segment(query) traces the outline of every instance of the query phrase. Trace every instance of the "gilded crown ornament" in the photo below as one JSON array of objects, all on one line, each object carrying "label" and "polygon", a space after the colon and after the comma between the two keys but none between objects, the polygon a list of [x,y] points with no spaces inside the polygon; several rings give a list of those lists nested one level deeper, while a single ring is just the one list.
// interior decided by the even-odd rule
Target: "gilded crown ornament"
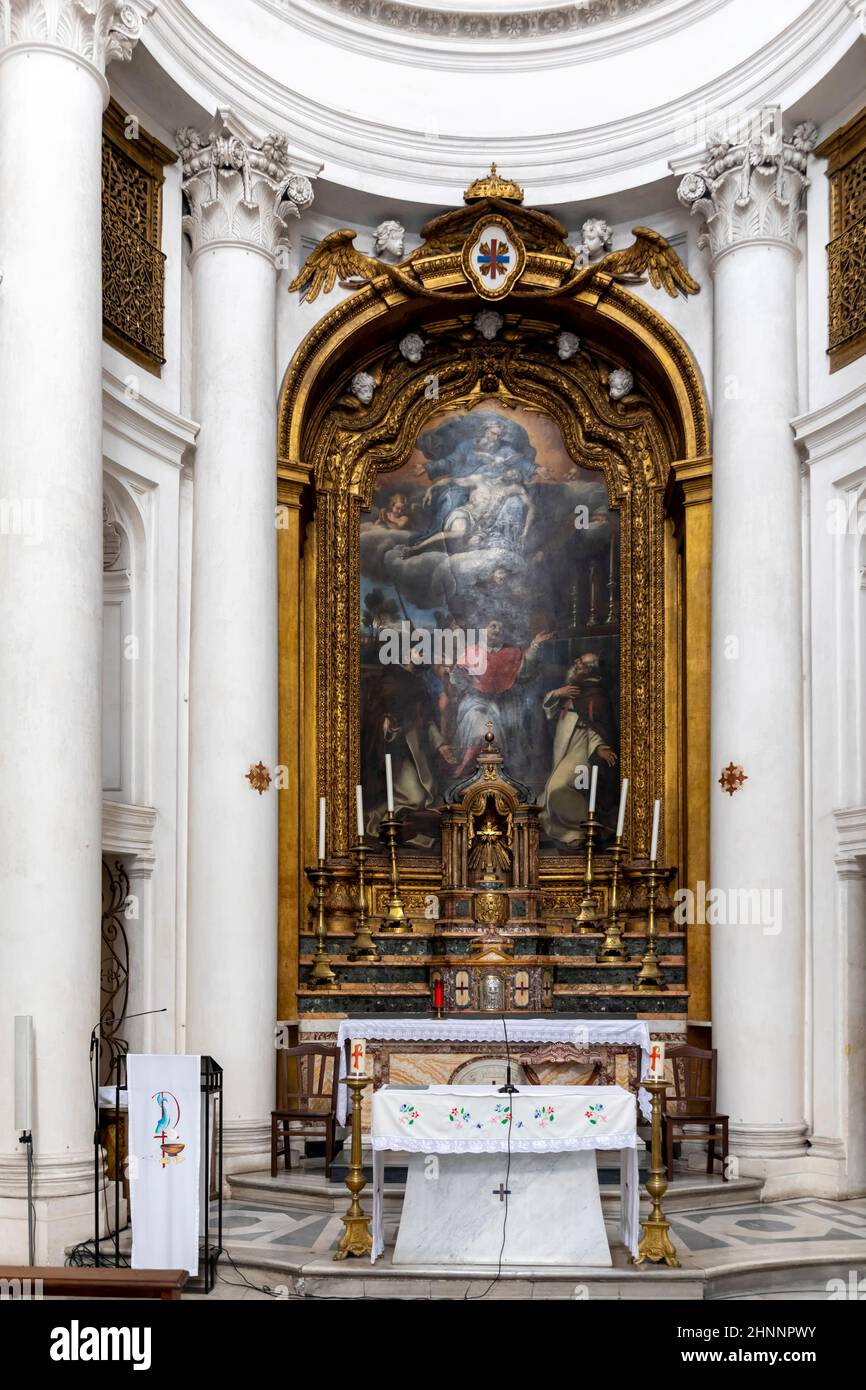
[{"label": "gilded crown ornament", "polygon": [[499,175],[496,164],[492,162],[489,173],[474,180],[464,192],[464,202],[471,203],[484,199],[493,198],[522,204],[524,197],[524,191],[515,181],[506,179]]}]

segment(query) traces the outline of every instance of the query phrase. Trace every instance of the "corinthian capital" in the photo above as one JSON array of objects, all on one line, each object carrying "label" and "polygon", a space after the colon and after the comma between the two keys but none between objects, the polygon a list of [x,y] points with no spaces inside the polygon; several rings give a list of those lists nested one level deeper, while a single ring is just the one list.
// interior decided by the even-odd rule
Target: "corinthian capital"
[{"label": "corinthian capital", "polygon": [[699,244],[709,246],[713,259],[742,242],[761,240],[777,241],[795,248],[798,226],[804,214],[804,193],[809,183],[806,173],[808,156],[817,141],[817,127],[811,122],[800,123],[789,138],[784,135],[779,108],[765,108],[747,139],[737,143],[720,135],[711,137],[703,165],[697,171],[684,174],[677,191],[680,202],[705,218],[706,227]]},{"label": "corinthian capital", "polygon": [[285,135],[271,134],[255,139],[227,109],[221,109],[209,130],[203,133],[187,127],[176,133],[183,166],[183,189],[188,204],[183,226],[192,239],[194,252],[217,241],[234,241],[253,246],[274,257],[287,241],[288,219],[313,204],[313,187],[308,177],[291,169]]},{"label": "corinthian capital", "polygon": [[0,0],[0,48],[21,44],[50,44],[64,48],[90,62],[103,74],[108,63],[115,59],[128,60],[147,20],[156,8],[157,0]]}]

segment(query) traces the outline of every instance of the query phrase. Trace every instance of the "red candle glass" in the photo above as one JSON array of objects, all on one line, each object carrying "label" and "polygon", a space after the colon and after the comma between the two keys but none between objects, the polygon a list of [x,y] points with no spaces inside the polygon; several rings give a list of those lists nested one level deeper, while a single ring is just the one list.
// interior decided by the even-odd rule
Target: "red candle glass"
[{"label": "red candle glass", "polygon": [[434,1008],[438,1011],[442,1010],[444,999],[444,991],[443,984],[441,979],[435,979],[433,986],[433,998]]}]

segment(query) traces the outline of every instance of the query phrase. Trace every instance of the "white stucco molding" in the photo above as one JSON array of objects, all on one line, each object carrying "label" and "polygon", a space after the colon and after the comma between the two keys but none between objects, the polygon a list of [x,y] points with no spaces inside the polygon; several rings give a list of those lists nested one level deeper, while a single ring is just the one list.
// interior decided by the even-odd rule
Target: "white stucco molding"
[{"label": "white stucco molding", "polygon": [[851,876],[848,870],[854,860],[858,866],[854,876],[861,877],[866,873],[866,805],[835,810],[834,817],[837,832],[838,848],[836,856],[837,871],[843,876]]},{"label": "white stucco molding", "polygon": [[791,425],[806,464],[811,465],[866,441],[866,383],[862,383],[836,399],[794,419]]},{"label": "white stucco molding", "polygon": [[[635,113],[614,120],[578,121],[573,90],[580,75],[565,68],[548,74],[553,116],[543,133],[490,133],[490,121],[478,118],[469,131],[429,130],[416,104],[395,100],[387,118],[376,116],[378,102],[364,100],[367,89],[381,89],[382,67],[348,45],[352,56],[340,55],[351,67],[351,98],[327,103],[309,74],[292,65],[289,24],[284,49],[275,44],[273,61],[259,67],[179,0],[164,0],[142,40],[157,62],[200,107],[211,111],[224,102],[255,128],[291,131],[294,167],[309,174],[326,164],[329,183],[433,206],[458,202],[468,179],[488,166],[492,156],[527,188],[527,202],[552,205],[573,201],[578,188],[582,199],[593,200],[667,177],[673,158],[691,168],[706,143],[706,119],[711,112],[755,113],[770,100],[787,107],[799,100],[861,40],[859,24],[844,0],[816,0],[757,51],[724,67],[719,76],[666,100],[650,85],[635,93]],[[442,95],[443,118],[434,112],[430,119],[448,127],[448,103]],[[497,72],[503,56],[484,63],[485,73]],[[473,74],[454,72],[463,83],[473,82]]]},{"label": "white stucco molding", "polygon": [[631,13],[625,14],[614,0],[592,0],[582,3],[554,3],[550,0],[479,0],[475,5],[440,3],[401,6],[380,4],[375,0],[254,0],[261,8],[279,16],[293,28],[310,34],[325,43],[385,61],[432,68],[477,70],[481,67],[507,72],[556,67],[600,59],[634,45],[670,35],[723,7],[728,0],[635,0]]},{"label": "white stucco molding", "polygon": [[138,876],[149,876],[155,864],[155,836],[158,813],[153,807],[107,801],[103,802],[102,833],[102,854],[132,857],[133,863],[131,867]]},{"label": "white stucco molding", "polygon": [[141,377],[136,366],[130,362],[130,373],[123,381],[107,369],[103,368],[103,423],[106,454],[111,452],[111,441],[120,441],[161,460],[180,470],[188,463],[188,454],[195,442],[200,426],[195,422],[169,410],[139,392]]}]

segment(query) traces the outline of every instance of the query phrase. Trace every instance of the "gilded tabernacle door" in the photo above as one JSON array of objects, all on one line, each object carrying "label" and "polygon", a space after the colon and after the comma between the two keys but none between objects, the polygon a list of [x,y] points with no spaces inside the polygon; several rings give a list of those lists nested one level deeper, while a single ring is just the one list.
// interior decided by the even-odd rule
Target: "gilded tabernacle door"
[{"label": "gilded tabernacle door", "polygon": [[[403,900],[417,930],[434,929],[441,883],[442,806],[476,769],[490,730],[508,776],[526,805],[538,805],[540,916],[555,921],[574,915],[584,867],[589,770],[597,767],[600,868],[615,825],[621,777],[630,782],[625,835],[634,857],[647,853],[654,799],[664,807],[660,859],[682,885],[706,876],[708,745],[709,466],[703,393],[689,354],[663,318],[615,282],[617,266],[578,270],[554,219],[490,197],[437,220],[407,262],[390,268],[346,250],[348,232],[335,251],[324,241],[299,278],[312,297],[326,286],[330,255],[338,275],[361,275],[369,282],[322,317],[298,351],[281,395],[278,477],[281,756],[291,783],[281,795],[280,1011],[283,1018],[298,1005],[301,937],[310,932],[307,870],[315,863],[318,798],[327,798],[325,930],[336,941],[356,923],[356,784],[363,788],[363,830],[368,852],[365,901],[374,926],[387,907],[391,867],[381,839],[387,816],[386,754],[390,757]],[[472,275],[488,275],[483,223],[487,204],[523,255],[523,270],[507,296],[488,306]],[[656,279],[689,277],[658,237],[628,273],[664,264]],[[705,1007],[706,975],[699,945],[689,984],[698,1011]],[[353,1006],[324,990],[320,1007],[339,1012]],[[461,252],[475,236],[475,264]],[[383,969],[381,989],[396,988]]]}]

